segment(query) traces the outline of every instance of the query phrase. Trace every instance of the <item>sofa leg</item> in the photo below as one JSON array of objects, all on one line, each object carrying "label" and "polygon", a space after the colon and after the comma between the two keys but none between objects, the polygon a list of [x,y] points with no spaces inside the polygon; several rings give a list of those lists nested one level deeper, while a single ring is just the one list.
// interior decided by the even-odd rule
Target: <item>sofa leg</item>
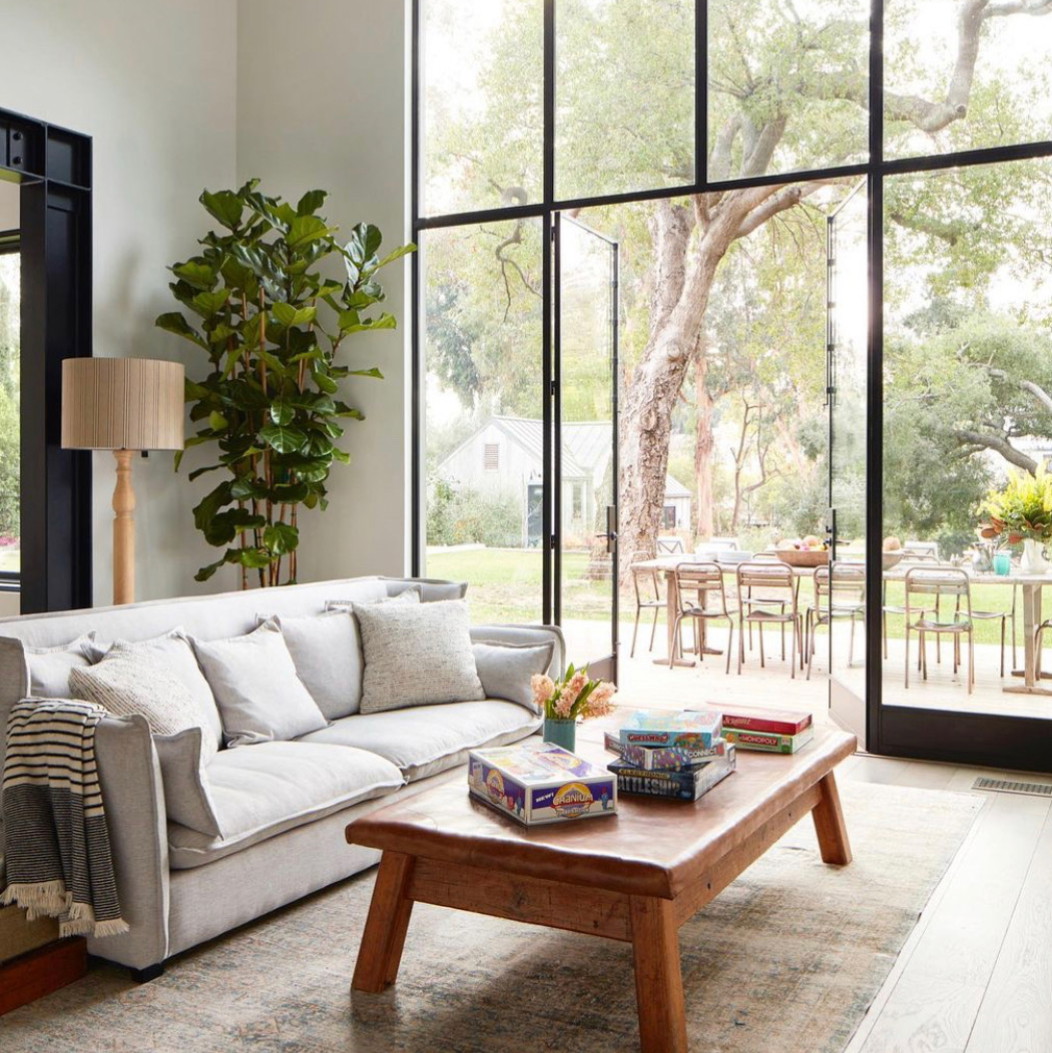
[{"label": "sofa leg", "polygon": [[158,978],[164,973],[164,962],[159,962],[141,969],[130,968],[129,971],[133,980],[138,983],[146,983]]}]

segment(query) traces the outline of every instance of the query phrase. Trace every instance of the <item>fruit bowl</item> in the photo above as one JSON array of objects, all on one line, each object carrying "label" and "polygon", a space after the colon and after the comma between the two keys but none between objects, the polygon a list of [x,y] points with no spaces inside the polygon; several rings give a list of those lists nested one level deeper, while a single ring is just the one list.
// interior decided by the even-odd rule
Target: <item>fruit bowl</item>
[{"label": "fruit bowl", "polygon": [[814,567],[827,565],[829,558],[829,550],[795,550],[786,549],[777,551],[777,555],[780,560],[791,566],[800,567]]},{"label": "fruit bowl", "polygon": [[896,566],[906,555],[905,551],[901,550],[882,551],[882,569],[888,570]]}]

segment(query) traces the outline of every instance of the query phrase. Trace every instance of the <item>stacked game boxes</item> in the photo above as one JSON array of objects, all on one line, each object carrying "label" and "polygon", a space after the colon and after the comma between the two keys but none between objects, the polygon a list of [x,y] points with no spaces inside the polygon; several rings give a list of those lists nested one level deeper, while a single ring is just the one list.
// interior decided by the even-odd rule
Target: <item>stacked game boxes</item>
[{"label": "stacked game boxes", "polygon": [[607,766],[616,776],[619,793],[687,800],[697,800],[735,770],[735,748],[721,736],[722,715],[714,711],[671,711],[646,710],[629,713],[618,733],[605,733],[605,746],[620,757]]},{"label": "stacked game boxes", "polygon": [[468,772],[469,792],[471,796],[526,826],[554,823],[616,814],[616,780],[604,768],[592,764],[554,744],[528,741],[512,746],[470,751]]},{"label": "stacked game boxes", "polygon": [[733,710],[722,711],[723,735],[727,742],[732,743],[740,749],[792,754],[811,741],[814,735],[812,716],[808,712],[752,708],[736,706]]}]

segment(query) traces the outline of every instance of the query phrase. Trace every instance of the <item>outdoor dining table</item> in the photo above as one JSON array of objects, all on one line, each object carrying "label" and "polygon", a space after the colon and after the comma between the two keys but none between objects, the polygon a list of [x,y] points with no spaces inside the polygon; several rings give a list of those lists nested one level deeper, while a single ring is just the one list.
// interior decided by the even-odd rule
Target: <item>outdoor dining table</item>
[{"label": "outdoor dining table", "polygon": [[[1035,632],[1042,620],[1042,588],[1052,584],[1052,574],[1029,574],[1014,570],[1008,575],[968,571],[971,581],[976,584],[994,584],[1010,588],[1020,587],[1022,596],[1024,663],[1022,669],[1013,671],[1013,676],[1022,677],[1023,683],[1003,686],[1005,693],[1052,695],[1052,689],[1041,686]],[[689,554],[676,554],[634,563],[634,568],[656,570],[664,575],[666,582],[666,609],[668,654],[673,654],[675,642],[673,628],[679,604],[675,572],[676,567],[684,563],[699,562],[702,558]],[[884,581],[903,581],[907,570],[913,565],[933,570],[940,568],[933,563],[909,564],[899,564],[882,572]],[[815,567],[792,566],[793,573],[799,585],[800,579],[813,576]],[[704,654],[722,654],[719,650],[706,646],[703,634],[698,643]],[[694,666],[694,660],[680,657],[673,664],[680,666]],[[726,574],[734,575],[737,564],[721,564]],[[666,657],[654,659],[655,664],[668,665]]]}]

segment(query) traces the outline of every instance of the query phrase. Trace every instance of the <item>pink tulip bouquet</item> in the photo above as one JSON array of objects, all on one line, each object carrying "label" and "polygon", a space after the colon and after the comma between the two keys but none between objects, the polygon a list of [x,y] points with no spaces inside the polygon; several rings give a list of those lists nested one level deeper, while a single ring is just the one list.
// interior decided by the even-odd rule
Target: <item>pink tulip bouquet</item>
[{"label": "pink tulip bouquet", "polygon": [[565,720],[585,719],[607,715],[615,708],[612,700],[616,690],[615,685],[609,682],[589,678],[587,666],[577,670],[572,663],[567,669],[564,677],[557,681],[544,674],[532,675],[531,683],[535,704],[542,709],[546,719]]}]

